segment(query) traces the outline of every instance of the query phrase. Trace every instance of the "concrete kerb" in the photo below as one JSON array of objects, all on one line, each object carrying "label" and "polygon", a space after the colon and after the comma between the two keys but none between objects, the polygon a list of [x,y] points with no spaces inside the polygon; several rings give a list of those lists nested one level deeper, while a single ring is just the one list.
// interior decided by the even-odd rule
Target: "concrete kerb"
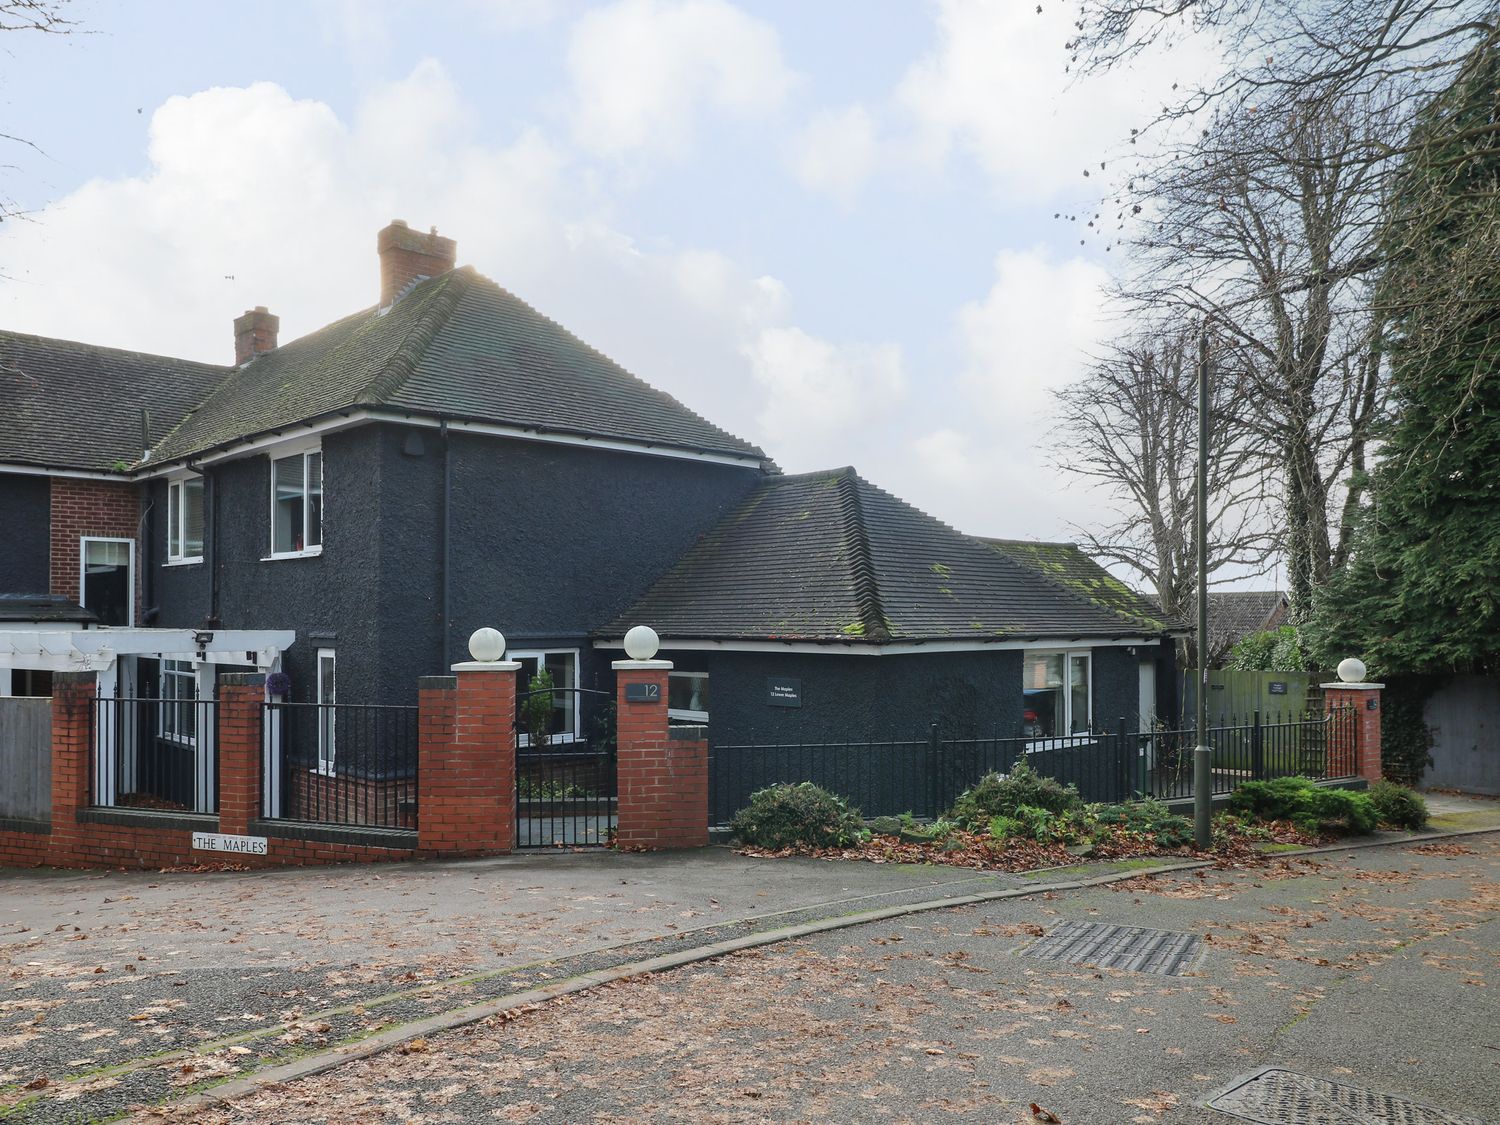
[{"label": "concrete kerb", "polygon": [[[745,950],[831,931],[913,914],[1062,891],[1090,888],[1133,879],[1213,867],[1213,860],[1195,860],[1103,874],[1099,876],[960,895],[846,914],[742,936],[583,974],[496,1000],[465,1006],[375,1032],[368,1037],[260,1070],[176,1101],[156,1104],[176,1112],[231,1101],[261,1088],[309,1077],[431,1035],[524,1011],[560,998],[639,976],[663,972]],[[1273,854],[1275,859],[1416,844],[1500,832],[1500,825],[1341,844]]]}]

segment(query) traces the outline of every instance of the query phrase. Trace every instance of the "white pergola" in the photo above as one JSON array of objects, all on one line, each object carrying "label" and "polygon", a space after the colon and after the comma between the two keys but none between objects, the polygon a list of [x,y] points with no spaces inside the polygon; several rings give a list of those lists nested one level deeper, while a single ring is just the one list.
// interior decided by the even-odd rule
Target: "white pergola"
[{"label": "white pergola", "polygon": [[[103,627],[76,628],[50,624],[7,623],[0,627],[0,695],[9,695],[12,670],[94,673],[99,698],[131,698],[137,690],[137,660],[144,657],[192,662],[199,699],[212,699],[217,666],[249,667],[264,672],[279,671],[282,653],[294,643],[297,634],[288,630],[227,630]],[[136,769],[138,746],[118,744],[115,709],[100,708],[95,741],[94,790],[98,804],[113,805],[122,782],[129,786]],[[216,757],[211,723],[196,734],[195,811],[211,811]],[[135,731],[127,730],[126,742],[134,742]]]}]

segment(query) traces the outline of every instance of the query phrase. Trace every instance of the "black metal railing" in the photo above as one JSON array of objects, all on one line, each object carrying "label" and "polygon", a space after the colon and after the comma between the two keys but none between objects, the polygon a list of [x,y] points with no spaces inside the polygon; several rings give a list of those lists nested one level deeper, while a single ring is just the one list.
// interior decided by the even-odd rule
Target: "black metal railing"
[{"label": "black metal railing", "polygon": [[[810,781],[845,798],[867,817],[908,813],[932,819],[945,813],[959,795],[988,773],[1008,773],[1023,759],[1035,772],[1075,786],[1085,802],[1112,802],[1147,796],[1170,799],[1192,796],[1192,755],[1198,739],[1196,730],[1127,731],[1121,719],[1113,731],[1052,737],[955,738],[942,735],[940,723],[931,725],[925,738],[878,742],[709,745],[710,824],[725,825],[749,802],[750,793],[773,784]],[[1297,774],[1326,780],[1355,775],[1355,713],[1341,709],[1324,714],[1266,720],[1257,713],[1243,724],[1226,719],[1208,729],[1214,793],[1226,794],[1244,781]]]},{"label": "black metal railing", "polygon": [[[618,800],[613,693],[581,688],[544,688],[517,693],[516,847],[602,847],[612,842]],[[527,700],[548,696],[551,707],[541,710],[569,717],[547,725],[546,730],[537,714],[527,723]],[[556,708],[558,699],[566,702],[567,708]]]},{"label": "black metal railing", "polygon": [[91,708],[91,734],[90,803],[96,807],[121,807],[215,814],[218,810],[218,702],[193,696],[165,697],[147,693],[139,696],[98,697]]},{"label": "black metal railing", "polygon": [[272,701],[263,705],[264,759],[261,812],[268,818],[353,827],[416,828],[418,820],[418,707],[402,705],[293,703]]}]

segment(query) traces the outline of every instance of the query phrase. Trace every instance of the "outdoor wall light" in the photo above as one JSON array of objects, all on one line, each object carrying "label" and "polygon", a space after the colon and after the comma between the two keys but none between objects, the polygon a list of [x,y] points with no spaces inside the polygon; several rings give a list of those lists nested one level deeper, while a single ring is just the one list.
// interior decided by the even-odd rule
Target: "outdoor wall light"
[{"label": "outdoor wall light", "polygon": [[633,661],[650,661],[657,653],[659,648],[659,637],[653,629],[644,625],[637,625],[628,630],[624,638],[624,647],[627,654]]},{"label": "outdoor wall light", "polygon": [[470,637],[468,647],[471,655],[475,661],[485,663],[497,662],[505,655],[506,641],[502,633],[494,628],[482,627],[474,632]]},{"label": "outdoor wall light", "polygon": [[1357,658],[1349,657],[1341,661],[1338,665],[1336,671],[1341,682],[1348,683],[1364,683],[1367,673],[1366,664]]}]

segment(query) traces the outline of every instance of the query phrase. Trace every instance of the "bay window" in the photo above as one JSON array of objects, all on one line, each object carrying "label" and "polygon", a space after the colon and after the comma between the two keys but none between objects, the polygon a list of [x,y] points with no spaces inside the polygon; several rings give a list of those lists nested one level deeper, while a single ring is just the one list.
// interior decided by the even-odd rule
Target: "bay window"
[{"label": "bay window", "polygon": [[186,477],[168,483],[167,527],[168,535],[167,560],[173,563],[202,561],[204,544],[204,483],[202,477]]},{"label": "bay window", "polygon": [[1023,734],[1028,737],[1052,737],[1089,732],[1091,725],[1091,661],[1089,652],[1028,652],[1023,655]]},{"label": "bay window", "polygon": [[315,449],[272,460],[272,557],[313,554],[321,552],[323,499],[323,472],[321,450]]}]

